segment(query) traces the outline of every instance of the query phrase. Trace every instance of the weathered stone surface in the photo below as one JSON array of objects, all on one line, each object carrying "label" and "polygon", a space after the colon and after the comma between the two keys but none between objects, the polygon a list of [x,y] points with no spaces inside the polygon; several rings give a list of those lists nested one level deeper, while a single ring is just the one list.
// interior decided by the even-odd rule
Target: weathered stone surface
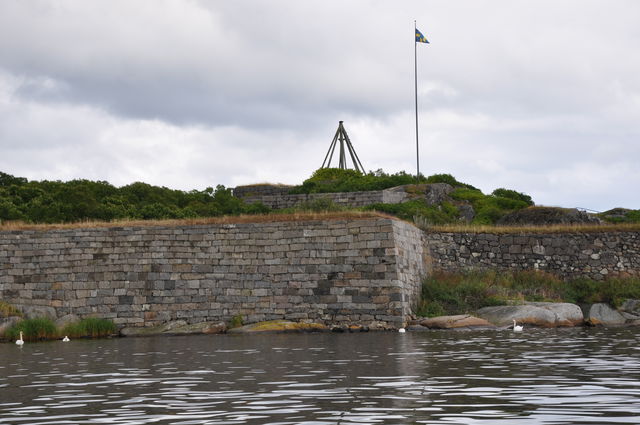
[{"label": "weathered stone surface", "polygon": [[50,319],[52,320],[56,320],[57,316],[55,308],[47,306],[23,306],[21,309],[25,319],[44,318]]},{"label": "weathered stone surface", "polygon": [[587,319],[590,324],[595,325],[612,326],[623,325],[628,321],[622,314],[605,303],[596,303],[591,306]]},{"label": "weathered stone surface", "polygon": [[495,326],[487,320],[469,315],[454,315],[452,316],[440,316],[421,320],[419,325],[432,329],[441,329],[464,328],[494,328]]},{"label": "weathered stone surface", "polygon": [[56,327],[60,328],[61,329],[70,324],[79,322],[81,320],[77,315],[73,314],[67,314],[57,319],[55,322]]},{"label": "weathered stone surface", "polygon": [[229,322],[234,316],[241,315],[247,324],[279,318],[294,321],[308,320],[337,325],[355,324],[372,328],[377,322],[391,328],[401,328],[419,299],[421,279],[426,273],[426,257],[422,232],[408,223],[383,217],[370,216],[361,218],[251,223],[62,229],[31,231],[0,231],[0,298],[18,306],[25,306],[32,315],[52,317],[74,314],[81,318],[96,316],[113,320],[119,327],[132,328],[123,332],[140,333],[139,328],[154,327],[179,320],[189,324],[204,322]]},{"label": "weathered stone surface", "polygon": [[0,337],[4,336],[6,331],[13,326],[18,323],[21,319],[21,317],[15,316],[11,316],[4,318],[0,317]]},{"label": "weathered stone surface", "polygon": [[223,322],[202,322],[198,323],[176,327],[166,331],[163,333],[180,334],[217,334],[226,332],[227,328],[226,324]]},{"label": "weathered stone surface", "polygon": [[595,216],[579,210],[553,207],[540,207],[536,206],[515,211],[506,215],[499,220],[497,224],[504,225],[539,225],[562,224],[598,224],[602,221]]},{"label": "weathered stone surface", "polygon": [[623,303],[619,310],[636,315],[640,315],[640,300],[636,299],[628,299],[623,302]]},{"label": "weathered stone surface", "polygon": [[477,311],[478,316],[498,326],[510,326],[515,319],[519,324],[524,324],[542,327],[574,326],[583,323],[583,313],[577,305],[566,303],[528,303],[523,305],[499,306],[485,307]]},{"label": "weathered stone surface", "polygon": [[[283,320],[275,320],[271,321],[266,321],[234,328],[228,330],[229,333],[248,333],[271,332],[282,332],[286,331],[293,332],[301,332],[324,331],[330,329],[325,325],[320,323],[306,322],[295,322]],[[349,326],[345,326],[345,330],[349,330]]]},{"label": "weathered stone surface", "polygon": [[120,336],[148,336],[161,334],[166,333],[170,333],[174,330],[187,326],[189,324],[183,320],[177,320],[155,326],[141,327],[125,327],[120,330]]}]

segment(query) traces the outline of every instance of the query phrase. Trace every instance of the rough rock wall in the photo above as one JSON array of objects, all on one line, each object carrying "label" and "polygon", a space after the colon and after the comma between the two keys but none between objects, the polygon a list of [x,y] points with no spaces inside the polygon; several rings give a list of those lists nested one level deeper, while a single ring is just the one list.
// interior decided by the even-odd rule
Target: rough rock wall
[{"label": "rough rock wall", "polygon": [[640,232],[617,232],[526,234],[456,233],[445,233],[427,232],[424,238],[435,270],[455,272],[468,269],[537,270],[547,271],[565,279],[584,277],[601,280],[609,276],[640,276]]},{"label": "rough rock wall", "polygon": [[355,323],[393,327],[402,326],[413,305],[423,270],[418,252],[420,243],[413,240],[420,231],[409,224],[385,218],[368,219],[161,227],[132,227],[0,232],[0,298],[18,306],[33,305],[54,307],[58,316],[72,313],[82,317],[97,315],[127,326],[150,326],[178,319],[192,323],[214,320],[226,321],[241,314],[246,322],[254,322],[273,319],[317,320],[332,324]]},{"label": "rough rock wall", "polygon": [[399,203],[404,201],[408,197],[401,187],[376,191],[354,192],[326,193],[300,194],[288,194],[276,191],[271,192],[265,191],[248,192],[241,188],[236,188],[233,193],[249,204],[259,202],[273,209],[278,209],[289,208],[304,202],[314,201],[320,199],[327,199],[339,205],[343,205],[353,207],[360,207],[377,203]]}]

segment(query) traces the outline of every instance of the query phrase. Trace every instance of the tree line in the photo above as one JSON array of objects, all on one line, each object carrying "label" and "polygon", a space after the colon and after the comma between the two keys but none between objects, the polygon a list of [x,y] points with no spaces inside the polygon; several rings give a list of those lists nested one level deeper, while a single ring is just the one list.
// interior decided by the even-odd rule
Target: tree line
[{"label": "tree line", "polygon": [[178,219],[267,212],[268,208],[260,204],[247,205],[233,196],[231,190],[220,185],[202,190],[182,191],[137,182],[121,187],[116,187],[106,181],[72,180],[67,182],[57,181],[34,181],[0,172],[0,221],[14,220],[35,223],[59,223],[89,220],[109,221],[123,219]]}]

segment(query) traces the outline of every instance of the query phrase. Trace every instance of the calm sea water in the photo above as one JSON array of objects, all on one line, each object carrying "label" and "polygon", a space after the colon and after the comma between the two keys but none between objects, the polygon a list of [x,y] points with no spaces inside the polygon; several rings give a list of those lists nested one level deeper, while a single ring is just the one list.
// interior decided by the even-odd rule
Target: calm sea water
[{"label": "calm sea water", "polygon": [[27,343],[22,349],[13,344],[0,344],[0,423],[5,424],[448,424],[566,424],[640,423],[640,329],[567,329],[563,330],[527,330],[519,335],[509,331],[413,332],[407,333],[230,335],[79,340],[68,342]]}]

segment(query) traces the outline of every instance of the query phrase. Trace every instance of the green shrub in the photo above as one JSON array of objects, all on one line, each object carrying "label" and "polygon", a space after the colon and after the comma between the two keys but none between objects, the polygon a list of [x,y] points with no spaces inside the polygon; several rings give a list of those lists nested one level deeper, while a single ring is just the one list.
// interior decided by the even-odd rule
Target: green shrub
[{"label": "green shrub", "polygon": [[493,190],[492,195],[496,197],[512,199],[513,200],[524,202],[529,206],[535,205],[534,204],[531,197],[523,193],[512,190],[501,188]]},{"label": "green shrub", "polygon": [[420,222],[426,222],[433,225],[453,223],[457,221],[459,216],[458,209],[450,203],[444,202],[440,205],[427,205],[424,199],[415,199],[410,201],[399,204],[373,204],[363,208],[363,210],[373,210],[393,215],[406,220],[412,220],[416,217],[420,217]]},{"label": "green shrub", "polygon": [[238,315],[233,316],[229,322],[229,328],[235,328],[243,326],[244,323],[242,315],[238,314]]},{"label": "green shrub", "polygon": [[6,337],[13,340],[18,339],[20,333],[22,330],[24,340],[31,341],[56,338],[58,334],[56,326],[52,320],[45,318],[35,318],[33,319],[28,319],[22,320],[7,330],[5,334]]},{"label": "green shrub", "polygon": [[111,320],[98,318],[85,318],[78,322],[69,324],[62,329],[61,334],[71,337],[91,337],[93,338],[109,336],[115,333],[117,329],[115,325]]},{"label": "green shrub", "polygon": [[438,183],[445,183],[457,188],[459,187],[474,190],[478,190],[474,186],[464,183],[457,181],[452,175],[448,174],[435,174],[426,178],[425,182],[429,184]]}]

